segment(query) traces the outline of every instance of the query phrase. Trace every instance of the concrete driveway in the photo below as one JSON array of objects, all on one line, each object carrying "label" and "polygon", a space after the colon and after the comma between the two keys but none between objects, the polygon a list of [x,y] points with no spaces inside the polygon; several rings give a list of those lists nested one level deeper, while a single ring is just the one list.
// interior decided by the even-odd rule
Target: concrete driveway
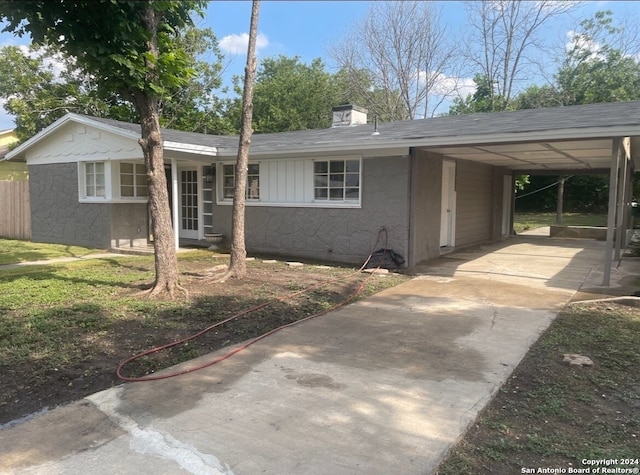
[{"label": "concrete driveway", "polygon": [[326,315],[280,332],[219,365],[169,380],[121,385],[51,411],[19,425],[0,430],[0,473],[46,474],[322,474],[430,474],[484,406],[558,312],[579,290],[587,296],[612,293],[638,269],[614,268],[612,291],[599,287],[604,247],[596,241],[519,237],[497,244],[454,253],[416,269],[417,278]]}]

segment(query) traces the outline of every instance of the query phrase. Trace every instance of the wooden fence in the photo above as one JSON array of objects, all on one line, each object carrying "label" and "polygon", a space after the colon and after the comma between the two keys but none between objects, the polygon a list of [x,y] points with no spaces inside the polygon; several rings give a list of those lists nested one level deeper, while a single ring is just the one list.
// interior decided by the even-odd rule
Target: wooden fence
[{"label": "wooden fence", "polygon": [[29,188],[29,182],[26,180],[18,180],[14,181],[0,181],[0,238],[29,240],[31,237],[31,222]]}]

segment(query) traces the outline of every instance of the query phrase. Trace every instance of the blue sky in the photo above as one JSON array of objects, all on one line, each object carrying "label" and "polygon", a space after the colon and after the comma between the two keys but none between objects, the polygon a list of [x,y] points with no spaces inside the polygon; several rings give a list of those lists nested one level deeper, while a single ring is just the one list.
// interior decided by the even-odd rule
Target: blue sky
[{"label": "blue sky", "polygon": [[[343,38],[353,23],[362,19],[368,10],[370,1],[284,1],[262,0],[259,25],[258,59],[280,55],[299,56],[306,64],[320,56],[330,70],[334,65],[328,53],[330,44]],[[215,32],[228,64],[225,75],[228,82],[233,74],[241,74],[244,66],[246,50],[246,35],[249,29],[251,1],[233,1],[210,1],[205,18],[197,20],[198,26],[210,26]],[[613,10],[618,20],[630,16],[640,18],[640,2],[598,1],[588,1],[581,4],[574,12],[551,25],[547,33],[549,41],[561,45],[569,30],[577,24],[577,18],[589,16],[598,10]],[[446,24],[452,35],[460,34],[464,28],[465,18],[464,3],[455,1],[437,2],[442,14],[442,23]],[[3,32],[0,36],[0,46],[11,44],[25,44],[29,41]],[[0,131],[13,126],[12,118],[0,109]]]}]

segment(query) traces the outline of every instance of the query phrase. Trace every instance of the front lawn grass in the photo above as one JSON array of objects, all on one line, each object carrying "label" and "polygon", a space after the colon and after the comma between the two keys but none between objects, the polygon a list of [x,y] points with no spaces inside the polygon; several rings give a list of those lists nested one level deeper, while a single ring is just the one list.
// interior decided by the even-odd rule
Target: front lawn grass
[{"label": "front lawn grass", "polygon": [[45,260],[63,257],[81,257],[100,251],[93,249],[77,246],[72,246],[57,244],[36,243],[28,241],[0,239],[0,265],[14,264],[22,262]]},{"label": "front lawn grass", "polygon": [[[608,302],[572,304],[562,311],[543,336],[538,341],[462,439],[450,452],[438,471],[438,475],[542,473],[596,473],[578,470],[592,468],[582,460],[618,460],[617,464],[609,465],[608,470],[640,468],[637,461],[640,456],[640,312],[638,308]],[[585,355],[594,361],[593,367],[571,366],[563,362],[563,355],[570,353]],[[537,471],[546,468],[564,470],[553,472]]]},{"label": "front lawn grass", "polygon": [[[515,212],[514,228],[517,233],[545,226],[556,225],[556,212],[547,212],[531,213]],[[562,225],[575,226],[607,226],[607,215],[598,213],[563,213],[562,218]]]}]

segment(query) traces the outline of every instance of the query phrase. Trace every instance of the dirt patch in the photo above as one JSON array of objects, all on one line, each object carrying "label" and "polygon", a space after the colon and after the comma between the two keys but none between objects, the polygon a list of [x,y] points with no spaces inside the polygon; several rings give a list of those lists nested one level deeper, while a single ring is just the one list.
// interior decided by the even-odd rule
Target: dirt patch
[{"label": "dirt patch", "polygon": [[[137,353],[187,337],[242,310],[270,301],[270,305],[209,331],[197,339],[130,364],[122,371],[128,376],[142,376],[190,359],[251,339],[272,329],[319,312],[347,299],[368,276],[354,273],[354,268],[317,266],[309,264],[299,267],[290,267],[283,262],[264,264],[259,260],[250,264],[247,278],[242,280],[231,279],[223,283],[211,284],[203,277],[211,267],[211,262],[200,259],[181,260],[181,285],[187,289],[190,297],[185,301],[150,301],[139,293],[148,280],[119,286],[109,298],[113,307],[85,302],[79,306],[75,301],[49,310],[51,319],[63,313],[67,319],[71,313],[87,325],[70,328],[63,339],[73,341],[73,354],[54,365],[46,354],[33,355],[19,363],[6,364],[0,361],[0,424],[18,419],[26,415],[82,398],[88,395],[121,383],[114,373],[119,363]],[[369,277],[363,296],[401,282],[406,278],[398,275]],[[275,296],[290,295],[329,280],[343,279],[288,300],[274,301]],[[153,262],[135,263],[136,271],[153,268]],[[15,310],[9,310],[5,317],[15,312],[16,318],[24,318]]]}]

